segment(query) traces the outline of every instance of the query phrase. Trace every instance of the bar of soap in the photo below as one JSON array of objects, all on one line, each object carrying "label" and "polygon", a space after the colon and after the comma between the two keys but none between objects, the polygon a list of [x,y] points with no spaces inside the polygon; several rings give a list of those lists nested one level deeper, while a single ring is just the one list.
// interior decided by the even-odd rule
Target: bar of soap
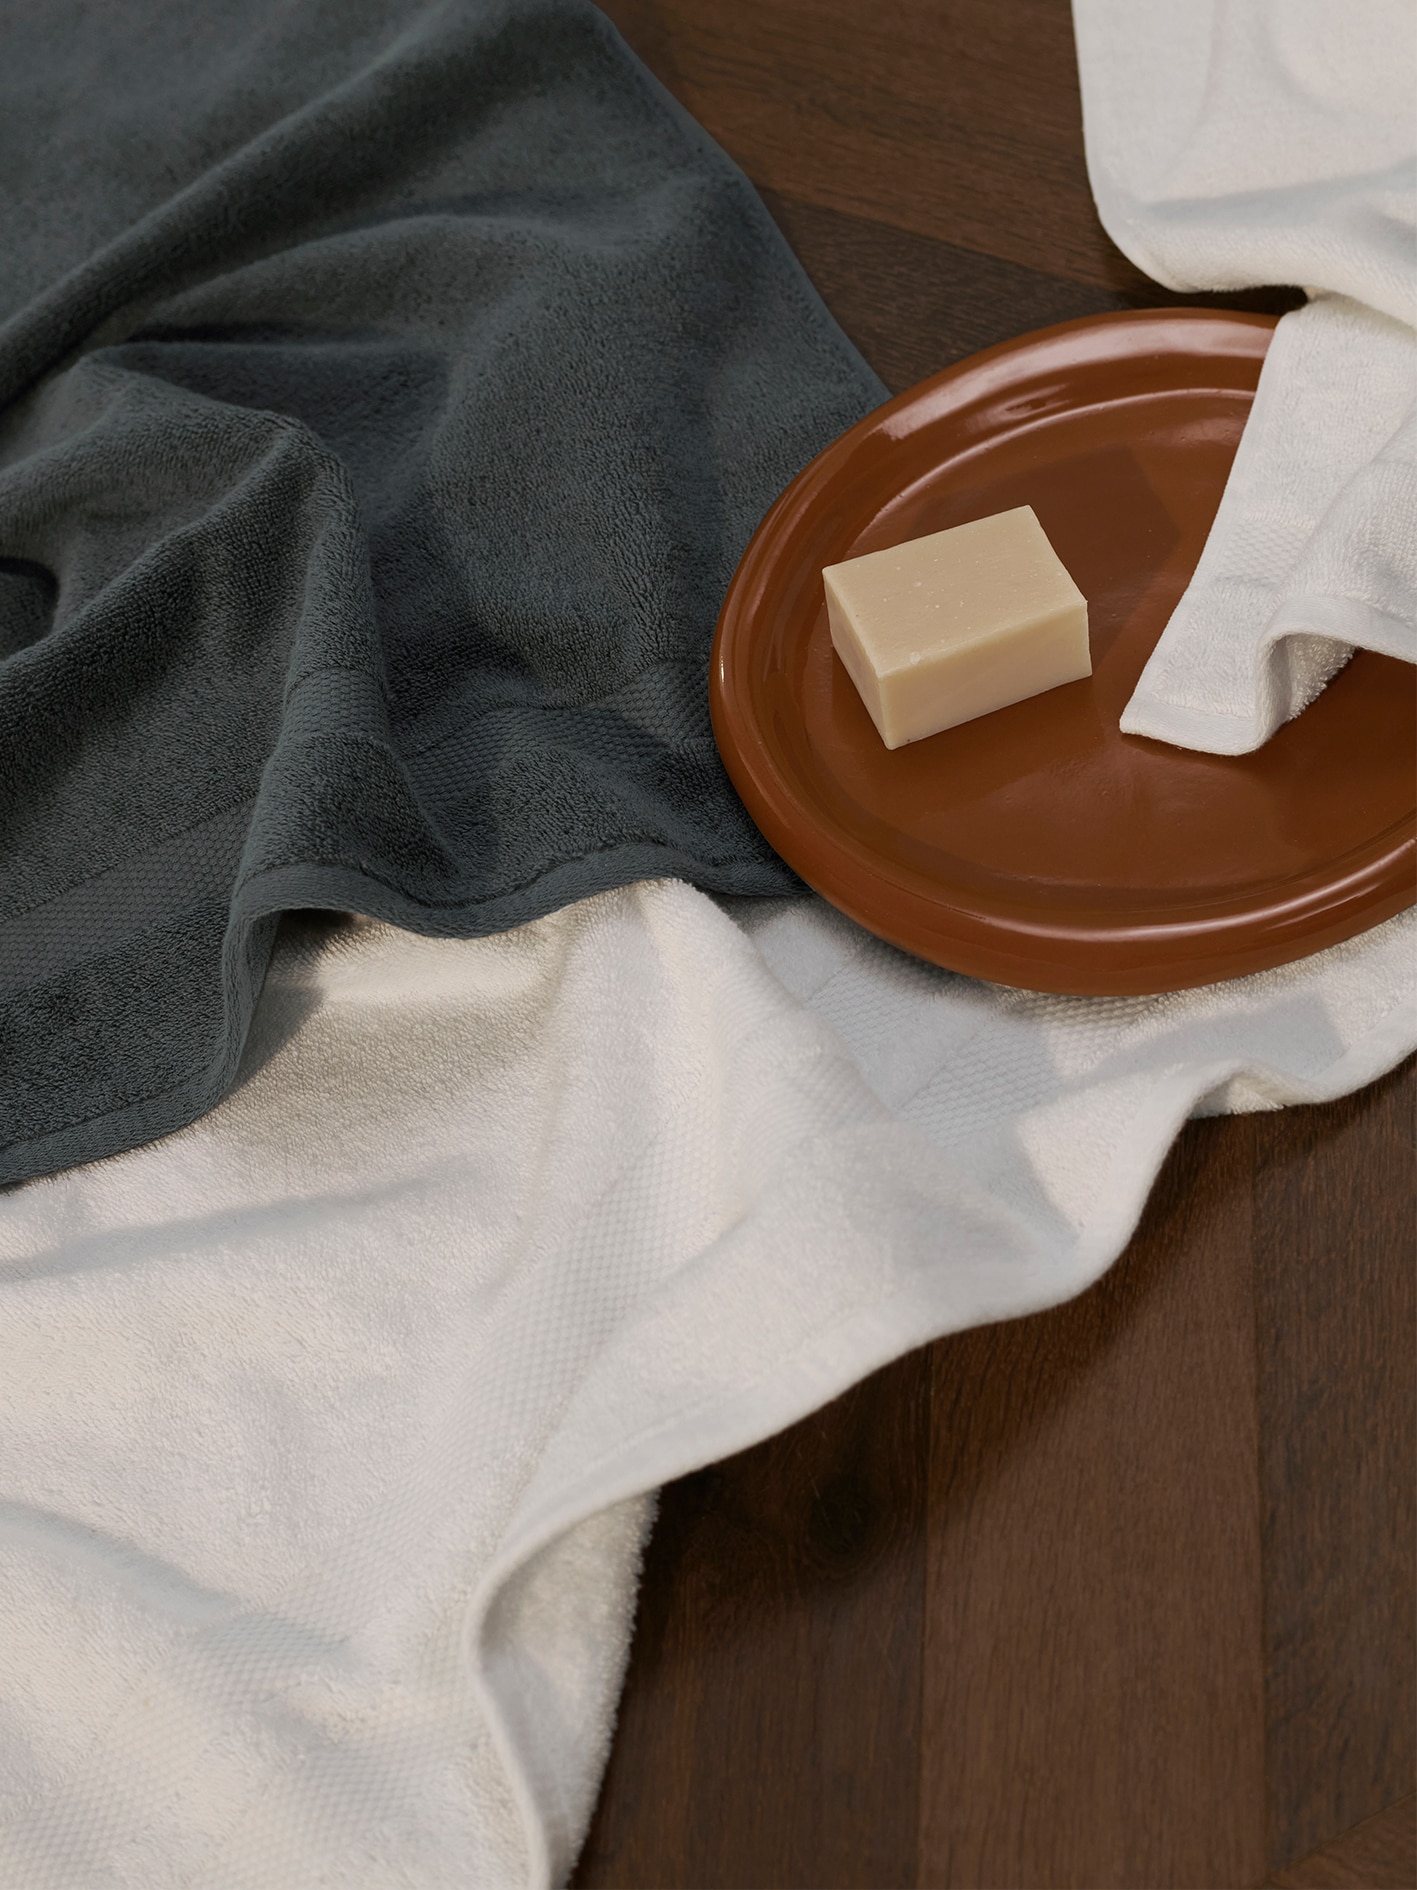
[{"label": "bar of soap", "polygon": [[1030,505],[1024,506],[827,567],[823,572],[832,641],[887,748],[891,750],[1091,673],[1086,600],[1057,556]]}]

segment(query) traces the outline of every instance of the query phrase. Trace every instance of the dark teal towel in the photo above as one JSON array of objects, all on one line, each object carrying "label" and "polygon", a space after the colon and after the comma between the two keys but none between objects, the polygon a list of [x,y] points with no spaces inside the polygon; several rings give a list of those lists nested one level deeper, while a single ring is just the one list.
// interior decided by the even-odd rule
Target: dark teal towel
[{"label": "dark teal towel", "polygon": [[705,697],[709,639],[726,582],[755,524],[784,483],[883,392],[826,313],[745,180],[633,59],[602,15],[581,0],[11,0],[0,55],[0,1181],[12,1181],[131,1146],[188,1122],[229,1087],[282,909],[355,909],[428,934],[485,935],[625,881],[672,874],[722,892],[773,893],[794,885],[737,803],[712,744]]}]

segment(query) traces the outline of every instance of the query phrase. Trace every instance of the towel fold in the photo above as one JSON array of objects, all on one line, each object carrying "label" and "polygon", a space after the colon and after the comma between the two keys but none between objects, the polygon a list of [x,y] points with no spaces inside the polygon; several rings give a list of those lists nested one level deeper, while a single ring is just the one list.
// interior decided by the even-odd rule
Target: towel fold
[{"label": "towel fold", "polygon": [[1311,702],[1358,646],[1417,662],[1417,339],[1404,325],[1344,298],[1324,295],[1280,321],[1217,517],[1191,583],[1152,655],[1119,724],[1123,731],[1224,754],[1249,753]]},{"label": "towel fold", "polygon": [[1345,8],[1280,0],[1074,0],[1089,174],[1102,223],[1119,247],[1158,280],[1177,290],[1235,290],[1265,284],[1301,284],[1314,300],[1280,320],[1236,461],[1203,557],[1122,717],[1122,730],[1216,753],[1248,753],[1309,704],[1358,646],[1417,662],[1417,128],[1417,16],[1404,0],[1363,0]]},{"label": "towel fold", "polygon": [[285,924],[236,1087],[216,1111],[165,1141],[0,1196],[0,1883],[24,1890],[225,1890],[545,1887],[567,1871],[590,1815],[628,1641],[647,1490],[787,1425],[890,1358],[945,1331],[1037,1310],[1085,1288],[1125,1245],[1168,1144],[1189,1114],[1328,1098],[1372,1080],[1414,1046],[1413,914],[1284,970],[1165,998],[1065,999],[994,989],[908,959],[813,899],[712,902],[686,885],[658,882],[604,895],[498,937],[459,943],[319,917]]},{"label": "towel fold", "polygon": [[483,935],[632,879],[670,873],[722,892],[783,892],[795,886],[732,794],[711,737],[704,681],[717,607],[745,541],[783,484],[884,392],[836,328],[741,174],[652,80],[587,0],[225,0],[109,8],[57,0],[9,18],[0,81],[0,839],[0,1183],[127,1147],[192,1119],[230,1084],[279,911],[297,906],[361,910],[429,934]]}]

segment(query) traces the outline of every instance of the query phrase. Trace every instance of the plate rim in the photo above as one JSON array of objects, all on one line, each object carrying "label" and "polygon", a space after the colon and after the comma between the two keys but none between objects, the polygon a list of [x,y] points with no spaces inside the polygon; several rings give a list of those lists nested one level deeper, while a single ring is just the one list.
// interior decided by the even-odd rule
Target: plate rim
[{"label": "plate rim", "polygon": [[[1167,357],[1179,350],[1164,345],[1165,330],[1184,330],[1191,359],[1199,352],[1261,364],[1279,318],[1256,312],[1184,307],[1103,312],[1033,330],[961,359],[883,403],[825,446],[779,494],[745,548],[720,609],[710,657],[709,698],[714,736],[727,771],[751,816],[787,864],[842,912],[892,944],[946,968],[1019,988],[1079,995],[1133,995],[1186,988],[1281,965],[1357,934],[1417,900],[1417,815],[1376,835],[1339,897],[1331,877],[1296,901],[1293,893],[1269,919],[1241,895],[1216,903],[1245,909],[1243,918],[1215,916],[1221,943],[1213,953],[1197,957],[1197,936],[1211,929],[1202,921],[1113,926],[1095,934],[1087,927],[1047,921],[1036,909],[1033,923],[970,911],[887,873],[863,843],[829,829],[795,790],[751,709],[746,714],[750,601],[774,563],[777,542],[829,488],[867,439],[904,440],[989,393],[990,368],[1004,362],[1003,385],[1017,382],[1017,357],[1032,356],[1043,373],[1052,344],[1066,354],[1070,375],[1092,355],[1102,372],[1119,360]],[[832,865],[849,853],[855,879],[875,880],[895,907],[920,908],[910,923],[887,923],[837,882]],[[1076,955],[1091,943],[1113,950],[1130,942],[1143,961],[1130,968],[1078,966]],[[1206,328],[1217,342],[1213,350],[1196,348]],[[796,812],[797,825],[781,813],[779,801]],[[1322,900],[1322,917],[1305,917]]]}]

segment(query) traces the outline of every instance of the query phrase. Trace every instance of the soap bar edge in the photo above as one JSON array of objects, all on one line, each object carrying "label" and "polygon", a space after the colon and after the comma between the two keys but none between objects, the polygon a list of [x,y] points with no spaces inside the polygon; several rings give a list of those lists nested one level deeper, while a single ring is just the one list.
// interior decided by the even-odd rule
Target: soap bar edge
[{"label": "soap bar edge", "polygon": [[[1086,595],[1058,554],[1031,504],[1024,504],[820,567],[832,645],[888,752],[1093,675],[1090,611]],[[996,615],[991,626],[963,643],[950,644],[918,671],[922,651],[878,667],[887,650],[867,644],[865,633],[882,611],[894,610],[894,589],[883,567],[880,580],[862,595],[857,580],[879,560],[892,561],[897,575],[903,569],[898,554],[971,532],[972,527],[999,527],[1009,521],[1024,543],[1020,558],[1025,589],[1033,581],[1033,610],[1012,620]],[[1032,667],[1045,679],[1014,694],[1018,678],[1030,675],[1029,653],[1036,647],[1053,661]],[[989,676],[1003,671],[1002,687],[989,688]],[[950,573],[947,556],[935,577]],[[910,609],[904,595],[899,608]]]}]

